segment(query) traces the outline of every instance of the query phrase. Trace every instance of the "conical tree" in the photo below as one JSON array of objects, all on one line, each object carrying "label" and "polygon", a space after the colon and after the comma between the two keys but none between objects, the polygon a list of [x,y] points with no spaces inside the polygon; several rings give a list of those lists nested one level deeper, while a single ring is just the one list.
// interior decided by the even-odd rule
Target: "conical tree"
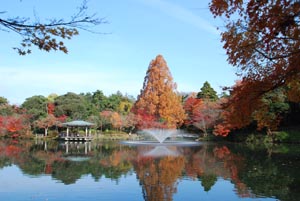
[{"label": "conical tree", "polygon": [[200,89],[201,91],[197,94],[197,98],[211,100],[211,101],[215,101],[218,100],[217,92],[212,88],[210,84],[206,81],[203,85],[204,86]]},{"label": "conical tree", "polygon": [[133,108],[134,113],[139,116],[142,123],[139,126],[143,128],[148,127],[156,127],[175,128],[183,122],[185,115],[181,102],[181,98],[176,92],[176,85],[173,81],[173,79],[166,62],[162,55],[158,55],[155,59],[151,61],[144,80],[143,87],[139,96]]}]

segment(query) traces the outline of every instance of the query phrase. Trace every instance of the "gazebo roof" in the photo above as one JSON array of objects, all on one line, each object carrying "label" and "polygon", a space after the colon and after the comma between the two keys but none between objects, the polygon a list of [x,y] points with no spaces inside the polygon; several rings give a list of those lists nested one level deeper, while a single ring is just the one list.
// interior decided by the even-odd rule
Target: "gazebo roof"
[{"label": "gazebo roof", "polygon": [[79,120],[74,120],[76,121],[67,122],[62,124],[62,125],[67,126],[82,127],[87,127],[95,125],[95,124],[85,121]]}]

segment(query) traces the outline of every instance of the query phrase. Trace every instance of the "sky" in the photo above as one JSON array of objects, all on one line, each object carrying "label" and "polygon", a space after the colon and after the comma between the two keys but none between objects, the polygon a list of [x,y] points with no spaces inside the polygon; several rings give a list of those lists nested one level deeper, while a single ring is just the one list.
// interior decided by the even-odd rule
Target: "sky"
[{"label": "sky", "polygon": [[[224,25],[222,21],[213,17],[208,8],[209,0],[88,0],[88,13],[96,13],[99,18],[104,18],[109,22],[89,29],[103,34],[97,34],[80,30],[80,35],[70,40],[65,42],[69,51],[68,55],[61,52],[46,52],[33,48],[31,55],[21,56],[12,48],[19,46],[22,38],[18,35],[12,32],[3,31],[0,26],[0,96],[7,98],[10,104],[22,104],[26,99],[35,95],[42,95],[46,97],[50,94],[64,95],[68,92],[81,93],[92,93],[99,89],[108,96],[119,91],[124,94],[136,97],[140,92],[150,62],[159,54],[163,56],[176,83],[178,92],[199,92],[204,82],[208,81],[219,95],[223,86],[232,86],[238,78],[235,74],[235,69],[227,63],[227,57],[220,40],[220,34],[217,28]],[[41,21],[55,17],[68,19],[74,13],[83,0],[53,0],[49,1],[31,0],[12,0],[2,3],[0,11],[0,18],[27,17]]]}]

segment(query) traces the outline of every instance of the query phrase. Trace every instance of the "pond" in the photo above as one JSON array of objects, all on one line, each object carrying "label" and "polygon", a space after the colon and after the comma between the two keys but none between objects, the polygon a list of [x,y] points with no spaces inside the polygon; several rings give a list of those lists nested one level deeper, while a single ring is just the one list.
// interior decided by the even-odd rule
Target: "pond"
[{"label": "pond", "polygon": [[181,146],[130,146],[115,142],[61,143],[54,141],[11,141],[1,140],[0,145],[0,198],[4,201],[40,201],[123,200],[139,201],[182,200],[228,201],[241,200],[248,201],[252,200],[271,201],[279,200],[284,201],[295,201],[300,199],[300,152],[299,145],[260,147],[254,147],[238,144],[202,143],[198,146],[187,147]]}]

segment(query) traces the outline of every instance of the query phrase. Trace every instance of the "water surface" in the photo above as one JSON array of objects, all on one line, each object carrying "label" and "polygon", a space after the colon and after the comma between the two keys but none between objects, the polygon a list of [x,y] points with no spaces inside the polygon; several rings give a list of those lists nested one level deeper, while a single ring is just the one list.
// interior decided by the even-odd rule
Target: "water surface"
[{"label": "water surface", "polygon": [[280,146],[274,146],[266,148],[251,147],[237,144],[216,144],[204,143],[198,146],[187,147],[181,146],[175,146],[157,147],[148,145],[132,146],[121,144],[117,142],[96,142],[77,144],[60,144],[55,141],[46,142],[40,141],[2,141],[0,143],[0,199],[7,201],[30,201],[34,200],[43,201],[61,201],[70,200],[74,201],[89,200],[147,200],[151,201],[168,200],[208,200],[224,201],[243,200],[248,201],[252,200],[273,201],[277,200],[296,201],[299,197],[300,176],[299,172],[300,162],[300,151],[298,145]]}]

